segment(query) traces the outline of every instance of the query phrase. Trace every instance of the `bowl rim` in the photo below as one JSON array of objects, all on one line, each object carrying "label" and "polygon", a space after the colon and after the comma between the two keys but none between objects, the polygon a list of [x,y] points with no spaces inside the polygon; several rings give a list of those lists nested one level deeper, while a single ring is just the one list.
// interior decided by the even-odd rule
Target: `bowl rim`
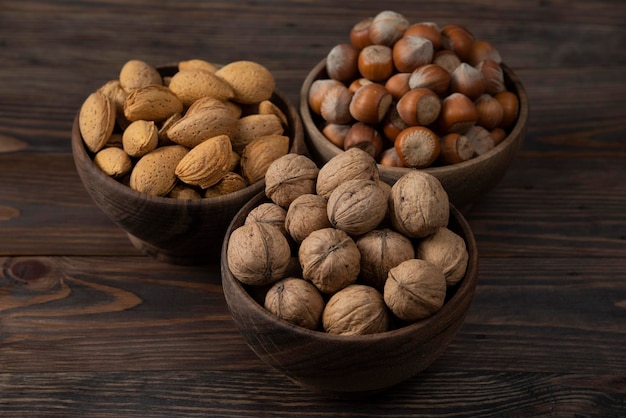
[{"label": "bowl rim", "polygon": [[[450,204],[450,214],[459,229],[468,249],[468,263],[466,271],[460,282],[455,285],[456,289],[452,297],[445,302],[441,309],[429,317],[388,331],[363,335],[344,335],[332,334],[317,330],[308,329],[291,323],[274,315],[258,303],[245,288],[243,284],[230,272],[227,259],[227,252],[228,242],[233,231],[245,221],[243,214],[248,212],[259,204],[271,200],[265,196],[264,192],[260,192],[247,202],[232,219],[228,227],[223,241],[221,258],[222,280],[230,282],[249,307],[268,322],[276,324],[282,331],[293,332],[309,338],[320,339],[336,343],[374,343],[392,338],[407,338],[424,328],[435,334],[448,327],[456,318],[454,313],[458,307],[467,304],[467,310],[472,301],[478,278],[478,247],[473,233],[467,221],[457,208]],[[439,323],[443,326],[438,327],[432,326]],[[226,296],[227,302],[230,310],[230,302]]]},{"label": "bowl rim", "polygon": [[[93,163],[93,158],[87,149],[80,132],[79,123],[80,107],[75,115],[72,127],[71,137],[72,151],[74,158],[84,163],[85,171],[89,172],[99,184],[104,183],[115,193],[121,195],[121,197],[136,200],[141,200],[152,203],[174,207],[184,206],[194,208],[200,208],[211,205],[229,204],[240,200],[255,191],[264,189],[266,183],[263,178],[247,186],[243,189],[220,196],[204,197],[200,199],[177,199],[164,196],[157,196],[137,191],[106,174]],[[291,131],[289,152],[291,152],[294,145],[304,140],[304,130],[302,121],[298,111],[285,94],[275,88],[272,94],[273,103],[277,100],[282,103],[289,113],[288,118],[294,123],[288,127]],[[170,75],[179,70],[176,64],[167,64],[155,67],[163,77]]]},{"label": "bowl rim", "polygon": [[[519,100],[519,106],[518,115],[515,124],[504,140],[486,153],[463,162],[449,165],[427,167],[419,169],[433,175],[449,173],[453,169],[463,169],[478,165],[491,158],[498,153],[503,152],[510,146],[514,144],[523,133],[527,125],[529,113],[529,102],[527,93],[517,74],[504,63],[500,63],[505,75],[505,84],[507,80],[514,88]],[[315,122],[308,103],[308,91],[315,80],[327,77],[326,68],[326,58],[322,58],[313,68],[306,77],[301,87],[299,106],[301,118],[308,137],[315,136],[319,139],[325,139],[328,144],[327,148],[334,150],[339,153],[344,151],[325,138]],[[414,168],[408,167],[395,167],[378,164],[379,168],[389,173],[400,175]]]}]

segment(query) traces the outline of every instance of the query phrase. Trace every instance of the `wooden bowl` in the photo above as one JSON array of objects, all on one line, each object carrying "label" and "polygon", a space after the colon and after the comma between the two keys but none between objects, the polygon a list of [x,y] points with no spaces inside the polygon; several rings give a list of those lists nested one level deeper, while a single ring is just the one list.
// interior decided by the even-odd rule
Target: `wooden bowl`
[{"label": "wooden bowl", "polygon": [[[527,94],[522,84],[516,75],[510,68],[503,64],[503,68],[507,89],[517,94],[519,101],[519,113],[517,121],[506,138],[491,151],[462,163],[445,166],[430,167],[423,170],[433,175],[439,179],[448,193],[451,202],[462,211],[466,211],[475,199],[494,187],[504,175],[517,153],[526,135],[529,106]],[[308,92],[313,82],[318,79],[328,78],[326,70],[326,59],[322,59],[312,70],[305,79],[301,88],[299,108],[305,131],[305,139],[309,152],[318,165],[322,167],[329,159],[344,151],[327,139],[320,130],[323,120],[311,112],[308,103]],[[379,165],[381,179],[391,185],[411,168],[392,167]]]},{"label": "wooden bowl", "polygon": [[283,373],[298,385],[326,396],[340,398],[355,398],[382,391],[409,379],[432,364],[444,351],[462,325],[473,298],[477,281],[478,263],[478,251],[474,237],[466,220],[458,210],[451,206],[449,228],[464,238],[469,254],[468,266],[464,278],[455,286],[449,289],[445,304],[437,313],[427,319],[393,330],[376,334],[357,336],[333,335],[296,326],[273,315],[262,306],[263,295],[259,290],[242,284],[230,273],[226,253],[227,243],[232,231],[243,224],[248,213],[255,207],[267,200],[263,192],[248,202],[233,219],[226,234],[222,252],[221,266],[223,291],[232,317],[248,345],[266,364]]},{"label": "wooden bowl", "polygon": [[[264,189],[264,180],[259,181],[241,190],[224,196],[194,200],[179,200],[165,197],[153,196],[138,192],[108,176],[93,163],[93,156],[85,146],[79,130],[77,112],[72,129],[72,151],[76,167],[82,183],[95,203],[113,222],[126,231],[133,245],[149,255],[166,262],[178,264],[203,264],[213,262],[218,262],[223,238],[228,225],[233,217],[249,199]],[[306,152],[303,136],[302,122],[296,109],[282,93],[275,91],[271,100],[284,112],[288,119],[289,128],[286,132],[290,139],[290,152],[302,154]],[[176,66],[158,67],[161,76],[172,76],[177,70]]]}]

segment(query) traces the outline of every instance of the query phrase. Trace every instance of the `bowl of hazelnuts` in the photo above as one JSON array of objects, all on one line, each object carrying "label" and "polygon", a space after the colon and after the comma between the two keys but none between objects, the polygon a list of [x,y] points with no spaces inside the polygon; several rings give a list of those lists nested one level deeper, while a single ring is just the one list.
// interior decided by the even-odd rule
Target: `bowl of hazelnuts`
[{"label": "bowl of hazelnuts", "polygon": [[202,264],[219,261],[222,240],[227,226],[236,212],[253,196],[263,190],[265,170],[273,160],[288,153],[302,153],[305,149],[301,120],[296,109],[275,87],[275,81],[270,71],[259,63],[244,60],[217,65],[201,59],[192,59],[163,66],[154,66],[142,60],[131,60],[123,64],[117,75],[87,96],[75,117],[72,133],[72,148],[75,164],[82,183],[97,206],[113,221],[124,230],[135,247],[160,260],[178,264]]},{"label": "bowl of hazelnuts", "polygon": [[274,161],[267,170],[264,191],[253,198],[235,215],[225,235],[221,263],[223,291],[232,317],[249,347],[266,363],[302,387],[329,397],[354,398],[386,390],[414,376],[431,365],[444,351],[462,325],[473,299],[477,280],[478,250],[471,230],[463,216],[450,202],[439,180],[430,174],[417,170],[409,171],[392,185],[381,181],[378,165],[372,156],[360,148],[351,148],[331,159],[320,168],[306,155],[289,154]]},{"label": "bowl of hazelnuts", "polygon": [[300,107],[308,147],[313,158],[320,164],[351,147],[359,147],[369,152],[379,162],[381,178],[391,184],[409,170],[420,169],[433,175],[441,181],[455,206],[463,211],[478,197],[495,186],[509,167],[524,139],[528,116],[528,100],[524,87],[515,73],[504,63],[498,50],[487,40],[477,39],[469,29],[457,24],[441,26],[433,22],[409,22],[402,14],[392,11],[383,11],[374,16],[358,22],[349,30],[349,41],[334,46],[306,77],[301,88]]}]

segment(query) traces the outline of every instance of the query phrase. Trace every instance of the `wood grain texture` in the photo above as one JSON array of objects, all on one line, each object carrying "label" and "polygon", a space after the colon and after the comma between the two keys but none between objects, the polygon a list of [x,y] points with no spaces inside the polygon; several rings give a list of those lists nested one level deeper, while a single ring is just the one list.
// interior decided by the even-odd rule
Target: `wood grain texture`
[{"label": "wood grain texture", "polygon": [[429,369],[388,392],[359,402],[331,401],[305,391],[265,365],[244,343],[226,309],[217,265],[195,268],[166,265],[143,256],[129,242],[124,232],[99,211],[80,184],[71,155],[70,134],[75,113],[89,92],[116,76],[125,61],[137,58],[158,65],[192,57],[227,62],[243,58],[260,61],[274,72],[278,87],[296,105],[307,72],[337,43],[346,41],[349,28],[357,21],[381,11],[379,3],[357,1],[222,1],[2,0],[0,10],[0,202],[0,416],[218,416],[249,417],[507,416],[518,417],[555,416],[626,417],[626,160],[626,49],[626,3],[621,0],[519,1],[385,2],[384,8],[403,12],[410,20],[465,24],[479,37],[493,41],[523,83],[530,100],[528,132],[520,153],[496,188],[476,202],[467,216],[480,250],[478,287],[465,323],[447,350]]}]

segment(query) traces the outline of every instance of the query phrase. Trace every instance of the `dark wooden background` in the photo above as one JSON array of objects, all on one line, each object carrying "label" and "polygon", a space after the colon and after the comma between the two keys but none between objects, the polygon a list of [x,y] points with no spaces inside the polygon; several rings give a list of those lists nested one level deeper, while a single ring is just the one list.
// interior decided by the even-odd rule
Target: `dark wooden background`
[{"label": "dark wooden background", "polygon": [[[626,4],[623,0],[386,1],[294,1],[0,0],[0,389],[0,416],[399,416],[626,416]],[[491,40],[524,83],[532,105],[527,137],[518,157],[498,187],[477,202],[468,216],[480,249],[480,273],[476,297],[463,328],[443,356],[426,371],[382,395],[355,402],[327,400],[298,387],[257,359],[235,329],[222,296],[218,265],[196,268],[172,266],[144,257],[94,205],[79,181],[70,152],[70,125],[81,103],[90,92],[114,77],[127,59],[142,59],[156,65],[191,58],[222,62],[251,58],[267,66],[276,76],[278,87],[297,105],[300,86],[310,68],[336,44],[347,40],[348,29],[360,19],[376,14],[381,8],[400,11],[411,21],[466,24],[479,38]]]}]

